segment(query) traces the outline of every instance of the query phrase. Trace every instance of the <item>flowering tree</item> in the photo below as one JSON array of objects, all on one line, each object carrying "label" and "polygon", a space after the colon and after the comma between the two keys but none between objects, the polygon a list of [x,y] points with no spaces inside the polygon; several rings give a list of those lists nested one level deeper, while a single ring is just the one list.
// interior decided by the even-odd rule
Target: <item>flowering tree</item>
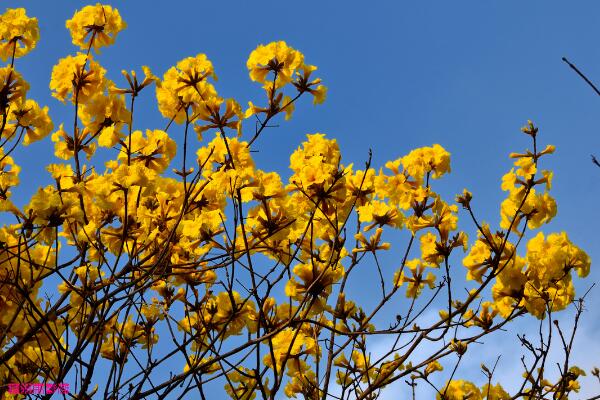
[{"label": "flowering tree", "polygon": [[[246,61],[250,79],[262,85],[266,96],[244,110],[237,100],[220,98],[214,84],[216,77],[211,61],[203,54],[181,60],[160,78],[142,66],[144,77],[123,70],[123,78],[113,83],[96,57],[99,49],[113,44],[125,24],[116,8],[99,4],[78,10],[66,25],[79,52],[61,59],[53,68],[50,83],[51,94],[73,110],[73,119],[55,129],[47,110],[28,97],[29,84],[18,71],[18,61],[36,46],[39,36],[37,21],[21,9],[10,9],[0,16],[0,56],[7,64],[0,69],[1,146],[0,151],[0,203],[5,223],[0,229],[0,393],[5,398],[19,397],[10,384],[71,382],[70,396],[109,398],[179,397],[191,392],[208,399],[218,386],[231,398],[374,399],[395,381],[405,382],[414,395],[416,385],[430,386],[439,399],[565,398],[580,389],[578,378],[586,373],[568,360],[584,300],[576,297],[572,277],[589,275],[590,258],[562,232],[545,234],[538,230],[556,215],[556,203],[549,193],[553,175],[540,165],[555,147],[539,145],[537,128],[530,121],[522,130],[532,149],[510,155],[515,164],[501,179],[506,198],[500,206],[501,226],[493,227],[476,218],[477,198],[466,190],[449,203],[434,191],[436,181],[450,172],[450,155],[441,145],[419,148],[376,169],[369,158],[361,170],[343,162],[336,140],[311,133],[290,157],[290,177],[258,168],[250,155],[273,120],[292,118],[296,102],[311,98],[316,105],[325,101],[326,89],[302,53],[281,41],[258,46]],[[521,337],[523,379],[510,391],[490,366],[481,365],[485,380],[476,383],[461,378],[458,366],[475,344],[521,317],[540,320],[538,340]],[[50,135],[58,162],[46,166],[55,183],[37,190],[27,205],[18,206],[11,201],[11,189],[19,184],[19,168],[11,152]],[[166,128],[135,131],[135,106],[137,97],[152,95],[153,88]],[[377,305],[368,309],[346,294],[351,280],[363,279]],[[546,365],[552,342],[558,340],[564,361],[552,372]],[[561,327],[551,315],[572,306],[576,309],[573,327]],[[460,205],[473,230],[471,241],[457,226]],[[381,337],[393,337],[393,344],[381,355],[370,350]],[[395,230],[407,230],[407,243],[389,244]],[[381,254],[395,252],[396,263],[385,266]],[[391,321],[375,323],[383,317],[390,308],[395,311]],[[438,315],[433,322],[424,313],[433,308]],[[103,165],[98,162],[101,152],[112,158]]]}]

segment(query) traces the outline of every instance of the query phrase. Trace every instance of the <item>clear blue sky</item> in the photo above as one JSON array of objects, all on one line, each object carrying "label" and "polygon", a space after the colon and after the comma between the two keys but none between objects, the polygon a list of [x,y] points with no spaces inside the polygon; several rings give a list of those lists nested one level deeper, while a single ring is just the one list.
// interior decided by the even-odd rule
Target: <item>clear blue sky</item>
[{"label": "clear blue sky", "polygon": [[[305,53],[306,62],[317,65],[329,92],[325,105],[314,107],[307,101],[298,107],[293,120],[267,132],[260,138],[256,160],[260,168],[286,172],[290,153],[300,144],[306,133],[323,132],[338,139],[345,163],[363,164],[370,146],[373,150],[375,167],[405,154],[415,147],[439,143],[452,153],[452,174],[437,184],[436,188],[450,200],[466,186],[475,194],[474,204],[481,218],[493,224],[499,223],[500,177],[510,168],[509,151],[521,151],[530,144],[518,129],[530,118],[540,127],[539,141],[556,145],[556,154],[546,159],[544,167],[555,170],[553,194],[558,204],[558,216],[544,231],[567,231],[572,241],[586,250],[593,260],[599,259],[600,169],[590,163],[590,153],[600,154],[600,99],[560,59],[565,55],[600,85],[600,53],[598,49],[600,2],[588,2],[536,1],[487,2],[479,1],[378,2],[372,5],[362,1],[242,2],[112,2],[130,26],[119,35],[116,46],[105,49],[98,58],[114,80],[120,80],[120,70],[148,65],[158,75],[182,58],[205,52],[212,61],[219,79],[217,89],[222,96],[236,98],[243,104],[262,95],[259,86],[249,81],[245,63],[249,52],[259,44],[281,39]],[[60,58],[75,51],[63,22],[86,2],[3,1],[3,7],[23,6],[40,20],[41,40],[36,50],[16,64],[31,84],[30,96],[50,108],[55,124],[71,120],[72,110],[51,98],[48,83],[52,65]],[[24,201],[38,185],[47,183],[39,172],[53,157],[49,138],[15,154],[16,162],[24,166],[21,187],[15,191],[16,201]],[[582,324],[583,335],[600,330],[600,287],[591,293]],[[145,93],[146,111],[136,115],[136,129],[163,127],[165,122],[153,107],[154,97]],[[600,280],[600,273],[593,263],[589,283],[577,286],[580,292],[592,282]],[[600,347],[592,340],[589,345],[598,355]]]}]

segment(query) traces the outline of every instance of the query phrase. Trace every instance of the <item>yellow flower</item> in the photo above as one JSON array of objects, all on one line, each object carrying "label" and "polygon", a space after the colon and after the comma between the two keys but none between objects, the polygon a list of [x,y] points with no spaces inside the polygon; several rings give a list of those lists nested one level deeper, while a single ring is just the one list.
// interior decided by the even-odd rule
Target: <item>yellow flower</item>
[{"label": "yellow flower", "polygon": [[282,106],[282,110],[284,110],[286,114],[285,117],[286,122],[287,120],[291,119],[292,115],[295,110],[295,106],[292,100],[292,98],[286,95],[283,99]]},{"label": "yellow flower", "polygon": [[537,168],[535,160],[531,157],[520,157],[514,163],[517,168],[516,174],[520,176],[528,179],[532,175],[533,175],[537,172]]},{"label": "yellow flower", "polygon": [[110,6],[98,3],[95,5],[89,5],[76,12],[71,19],[66,21],[66,26],[69,30],[71,34],[73,44],[80,47],[83,50],[87,50],[91,45],[96,49],[113,44],[118,33],[126,28],[126,24],[122,19],[117,9]]},{"label": "yellow flower", "polygon": [[501,188],[504,191],[508,191],[512,194],[516,189],[524,190],[521,185],[521,188],[517,188],[516,184],[524,185],[526,183],[519,179],[519,178],[514,172],[514,168],[502,177],[502,181]]},{"label": "yellow flower", "polygon": [[268,113],[270,109],[271,108],[265,108],[257,106],[250,101],[248,103],[248,107],[249,107],[244,113],[244,119],[249,118],[254,115],[256,114],[263,113]]},{"label": "yellow flower", "polygon": [[359,248],[355,248],[351,251],[354,253],[363,252],[374,252],[378,250],[389,250],[391,244],[386,242],[380,244],[381,235],[384,229],[380,228],[376,228],[376,233],[367,240],[363,234],[359,233],[355,235],[355,239],[363,245]]},{"label": "yellow flower", "polygon": [[67,133],[64,129],[64,125],[62,123],[58,130],[52,134],[52,141],[55,142],[55,156],[62,159],[67,160],[73,157],[74,144],[72,139]]},{"label": "yellow flower", "polygon": [[64,196],[59,195],[58,191],[52,186],[48,186],[45,188],[39,188],[36,194],[32,197],[30,203],[24,208],[31,212],[35,222],[41,225],[52,227],[56,227],[62,225],[64,219],[79,211],[72,209],[74,201],[68,199]]},{"label": "yellow flower", "polygon": [[[235,193],[237,187],[246,187],[250,186],[250,182],[254,182],[256,177],[253,160],[247,142],[241,141],[236,137],[227,139],[227,145],[217,131],[213,140],[197,151],[197,161],[199,165],[207,164],[203,172],[206,177],[212,179],[213,184],[223,193],[228,192]],[[248,201],[252,199],[252,194],[250,189],[242,191],[242,201]],[[230,152],[233,160],[229,156]],[[230,184],[235,181],[235,185]]]},{"label": "yellow flower", "polygon": [[0,16],[0,58],[5,61],[12,57],[14,51],[15,58],[21,57],[34,49],[39,39],[39,30],[37,18],[33,18],[27,17],[25,8],[18,8],[16,9],[7,9],[5,13]]},{"label": "yellow flower", "polygon": [[400,210],[381,201],[374,200],[363,206],[359,207],[358,206],[359,222],[370,222],[370,224],[363,229],[367,231],[376,226],[381,227],[385,225],[398,229],[402,228],[404,221],[404,216]]},{"label": "yellow flower", "polygon": [[5,155],[4,149],[0,148],[0,210],[4,211],[12,209],[14,207],[10,201],[8,200],[11,195],[10,188],[19,185],[19,179],[18,175],[20,171],[20,167],[14,163],[14,161],[12,157]]},{"label": "yellow flower", "polygon": [[489,301],[484,301],[481,305],[481,310],[478,315],[472,313],[469,318],[465,317],[465,319],[470,319],[465,324],[465,326],[470,326],[475,325],[486,331],[490,329],[494,323],[494,316],[498,315],[498,311],[493,303]]},{"label": "yellow flower", "polygon": [[563,310],[574,300],[575,292],[570,271],[575,270],[580,277],[588,276],[591,262],[588,255],[576,246],[571,243],[565,233],[557,234],[550,234],[546,239],[541,231],[527,243],[527,264],[525,272],[528,280],[524,289],[524,304],[528,311],[539,318],[543,318],[547,306],[554,311]]},{"label": "yellow flower", "polygon": [[240,334],[245,328],[250,332],[256,331],[255,319],[255,304],[251,301],[245,301],[235,290],[231,295],[226,292],[221,292],[216,296],[209,299],[204,305],[204,309],[202,313],[204,321],[203,327],[214,330],[218,332],[222,329],[226,327],[225,337]]},{"label": "yellow flower", "polygon": [[212,64],[205,54],[199,54],[195,57],[189,57],[182,60],[177,63],[176,67],[171,67],[164,75],[163,80],[157,83],[156,90],[156,94],[159,110],[164,117],[172,119],[177,123],[183,123],[186,119],[186,108],[191,106],[194,114],[205,110],[200,107],[206,102],[218,96],[213,85],[208,82],[208,76],[216,80],[216,76]]},{"label": "yellow flower", "polygon": [[412,276],[406,275],[402,269],[402,268],[395,272],[394,277],[394,287],[401,287],[406,282],[408,282],[408,286],[406,292],[406,297],[411,298],[416,298],[420,296],[423,288],[427,285],[431,288],[435,288],[435,276],[432,272],[428,273],[426,277],[423,276],[425,271],[426,265],[422,263],[422,261],[418,259],[412,259],[414,260],[407,261],[405,265],[410,271]]},{"label": "yellow flower", "polygon": [[427,232],[421,236],[420,240],[421,254],[422,254],[421,258],[426,262],[434,265],[438,265],[444,261],[444,256],[439,251],[439,246],[437,240],[438,239],[436,235],[430,232]]},{"label": "yellow flower", "polygon": [[550,222],[556,215],[557,209],[556,200],[547,193],[539,194],[531,198],[532,201],[526,203],[526,207],[522,208],[524,213],[528,213],[533,212],[533,214],[529,221],[528,226],[531,229],[539,228],[542,224]]},{"label": "yellow flower", "polygon": [[64,102],[69,95],[72,102],[77,101],[81,103],[85,102],[96,94],[103,91],[106,85],[106,81],[104,77],[106,71],[99,64],[89,57],[82,53],[79,53],[75,56],[68,56],[60,60],[53,68],[50,83],[50,88],[52,91],[52,96]]},{"label": "yellow flower", "polygon": [[[202,141],[202,136],[203,132],[209,129],[219,129],[228,128],[236,130],[238,137],[241,135],[241,121],[244,117],[242,112],[241,107],[237,101],[233,99],[224,100],[218,97],[211,97],[194,107],[196,114],[190,120],[202,120],[208,122],[207,124],[197,124],[194,129],[198,135],[198,139]],[[224,102],[226,106],[225,112],[221,113],[221,107]]]},{"label": "yellow flower", "polygon": [[[58,130],[51,135],[51,139],[55,144],[55,156],[61,159],[68,160],[74,156],[75,146],[75,139],[64,130],[64,124],[61,124]],[[87,154],[88,160],[93,155],[96,149],[96,144],[92,143],[85,145],[82,143],[85,139],[87,135],[84,131],[78,140],[79,146],[79,150],[83,150]]]},{"label": "yellow flower", "polygon": [[311,81],[311,74],[318,68],[315,66],[305,64],[300,67],[300,71],[296,72],[297,80],[293,83],[296,88],[300,93],[307,92],[313,95],[313,104],[322,104],[326,97],[327,91],[327,87],[320,84],[322,79],[318,78]]},{"label": "yellow flower", "polygon": [[427,364],[426,369],[425,367],[424,373],[426,376],[429,375],[434,372],[443,370],[443,368],[439,362],[440,361],[435,360]]},{"label": "yellow flower", "polygon": [[513,397],[503,389],[503,387],[499,383],[495,385],[485,384],[480,392],[486,397],[486,400],[509,400]]},{"label": "yellow flower", "polygon": [[303,396],[305,398],[317,398],[319,391],[319,383],[316,378],[316,374],[310,368],[306,362],[297,358],[294,358],[288,364],[289,368],[287,374],[292,378],[285,387],[284,390],[285,395],[289,398],[298,398],[298,394]]},{"label": "yellow flower", "polygon": [[491,250],[485,239],[479,238],[471,248],[469,254],[463,258],[463,265],[468,269],[467,276],[467,280],[474,280],[482,284],[482,278],[491,264]]},{"label": "yellow flower", "polygon": [[93,284],[100,275],[98,268],[90,265],[82,265],[82,266],[75,268],[75,272],[78,277],[82,283],[88,285]]},{"label": "yellow flower", "polygon": [[272,42],[267,45],[261,45],[252,51],[247,61],[247,66],[251,80],[263,83],[267,88],[267,77],[270,72],[276,74],[275,88],[279,88],[291,82],[294,74],[303,64],[304,57],[302,53],[290,47],[283,41]]},{"label": "yellow flower", "polygon": [[[16,70],[9,66],[0,68],[0,104],[7,106],[13,104],[18,104],[24,101],[26,94],[29,89],[29,85]],[[1,135],[5,135],[3,131]]]},{"label": "yellow flower", "polygon": [[[273,353],[278,370],[280,370],[285,359],[293,359],[303,354],[315,354],[318,350],[317,343],[312,337],[308,336],[301,330],[297,330],[290,328],[286,328],[275,335],[272,340]],[[270,354],[269,354],[264,357],[264,364],[272,368],[273,368],[273,359]]]},{"label": "yellow flower", "polygon": [[[525,195],[525,191],[513,191],[501,204],[501,228],[506,229],[510,227],[512,221],[512,230],[519,233],[519,225],[525,215],[529,217],[528,228],[533,229],[539,228],[543,224],[548,223],[556,216],[557,210],[557,206],[555,200],[547,192],[542,194],[536,192],[535,188],[531,190],[523,203],[523,199]],[[521,206],[519,213],[516,213]]]},{"label": "yellow flower", "polygon": [[[254,374],[255,374],[254,370],[247,369],[248,368],[243,368],[238,368],[227,374],[227,382],[225,385],[225,389],[230,398],[233,398],[239,400],[253,400],[256,396],[258,384]],[[264,380],[264,385],[268,387],[268,378],[259,378]],[[245,373],[241,374],[237,369],[239,369]]]},{"label": "yellow flower", "polygon": [[111,147],[117,144],[119,140],[123,137],[122,130],[124,125],[130,123],[131,119],[131,112],[126,108],[123,96],[113,95],[106,96],[101,93],[95,95],[80,109],[78,114],[82,123],[85,127],[86,132],[93,136],[98,135],[98,144],[103,147]]},{"label": "yellow flower", "polygon": [[435,179],[439,178],[443,175],[450,172],[450,153],[446,151],[443,147],[438,144],[434,144],[433,147],[423,147],[412,151],[401,160],[402,164],[409,175],[415,178],[418,182],[422,182],[425,175],[431,173],[431,177]]},{"label": "yellow flower", "polygon": [[[501,316],[506,317],[516,308],[523,304],[521,303],[527,278],[523,271],[526,263],[524,258],[514,255],[515,249],[513,244],[507,242],[503,253],[499,260],[499,264],[502,268],[492,289],[492,294],[495,307]],[[503,239],[496,235],[494,238],[496,245]]]},{"label": "yellow flower", "polygon": [[[133,131],[131,138],[131,146],[132,162],[140,163],[146,167],[159,173],[165,170],[175,155],[176,151],[176,143],[169,137],[167,133],[161,130],[146,130],[146,137],[139,131]],[[119,155],[119,160],[126,160],[127,156],[123,151]]]},{"label": "yellow flower", "polygon": [[435,201],[432,208],[433,218],[433,226],[437,229],[440,234],[440,238],[442,242],[446,242],[449,238],[449,233],[457,229],[458,216],[457,218],[458,207],[454,204],[450,205],[443,201],[440,196],[435,195]]},{"label": "yellow flower", "polygon": [[368,203],[372,198],[376,190],[374,186],[375,182],[375,169],[369,169],[366,171],[358,170],[353,172],[351,164],[346,170],[346,188],[349,195],[354,199],[356,199],[357,206],[362,206]]},{"label": "yellow flower", "polygon": [[159,320],[163,320],[165,317],[162,307],[158,303],[157,299],[153,297],[153,302],[149,304],[144,304],[141,306],[140,313],[145,317],[147,321],[154,322]]},{"label": "yellow flower", "polygon": [[589,274],[591,262],[590,258],[583,250],[571,243],[566,233],[554,233],[545,238],[543,233],[541,231],[527,243],[527,257],[528,267],[526,272],[529,278],[541,283],[546,284],[560,279],[572,269],[574,269],[580,277],[585,277]]},{"label": "yellow flower", "polygon": [[18,126],[25,128],[25,136],[23,142],[24,145],[28,145],[34,142],[42,139],[50,133],[54,127],[51,119],[48,114],[48,106],[42,108],[33,100],[28,99],[17,107],[11,110],[11,117],[16,120]]},{"label": "yellow flower", "polygon": [[114,181],[114,185],[126,189],[133,186],[148,187],[152,185],[156,177],[156,172],[140,163],[136,163],[130,166],[124,164],[120,165],[112,174]]},{"label": "yellow flower", "polygon": [[149,336],[141,325],[134,323],[130,318],[123,323],[111,321],[107,327],[108,332],[108,338],[103,341],[101,346],[100,353],[103,358],[114,360],[118,360],[124,362],[127,358],[129,353],[135,348],[138,343],[142,343],[142,348],[147,348],[153,344],[158,340],[158,336],[153,334],[153,328],[150,332]]},{"label": "yellow flower", "polygon": [[308,90],[314,97],[314,101],[313,99],[314,104],[322,104],[325,100],[327,92],[327,88],[323,85],[319,85],[314,89],[310,89]]},{"label": "yellow flower", "polygon": [[[315,262],[314,266],[310,264],[299,264],[294,267],[293,272],[295,276],[289,280],[285,288],[285,295],[301,302],[307,294],[317,298],[320,303],[316,304],[316,309],[322,308],[325,305],[321,303],[326,300],[332,290],[332,286],[342,278],[344,274],[344,268],[340,265],[335,265],[331,266],[324,263]],[[300,279],[300,283],[296,279],[296,275]]]},{"label": "yellow flower", "polygon": [[280,175],[274,172],[267,173],[258,169],[256,172],[256,176],[258,183],[256,187],[252,189],[253,193],[253,198],[257,200],[265,200],[271,198],[281,198],[285,195],[282,184]]},{"label": "yellow flower", "polygon": [[[421,188],[420,183],[409,177],[406,171],[400,171],[401,159],[393,161],[389,161],[385,164],[386,168],[392,170],[392,175],[387,175],[380,169],[379,173],[374,180],[374,188],[378,197],[389,200],[390,205],[394,205],[403,210],[408,210],[412,208],[416,199],[417,190]],[[426,190],[424,194],[428,194]]]},{"label": "yellow flower", "polygon": [[462,380],[451,380],[440,392],[445,396],[440,396],[439,392],[436,398],[439,400],[482,400],[483,398],[480,389],[472,383],[468,381]]},{"label": "yellow flower", "polygon": [[362,382],[368,382],[370,377],[371,379],[376,371],[372,366],[370,362],[370,358],[364,351],[360,350],[353,350],[351,356],[354,365],[353,366],[362,377]]}]

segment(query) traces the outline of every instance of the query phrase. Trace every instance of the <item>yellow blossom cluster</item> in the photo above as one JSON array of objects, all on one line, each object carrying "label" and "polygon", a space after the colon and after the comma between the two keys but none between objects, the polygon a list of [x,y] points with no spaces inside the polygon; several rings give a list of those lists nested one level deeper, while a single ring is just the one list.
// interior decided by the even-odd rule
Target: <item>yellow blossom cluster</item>
[{"label": "yellow blossom cluster", "polygon": [[83,50],[86,50],[93,46],[96,50],[99,48],[114,44],[115,39],[119,32],[126,28],[126,24],[122,19],[117,9],[110,6],[98,3],[95,5],[89,5],[84,7],[75,13],[72,19],[66,21],[66,26],[69,30],[71,34],[73,44],[79,47]]},{"label": "yellow blossom cluster", "polygon": [[15,9],[7,9],[4,14],[0,14],[0,59],[7,61],[8,59],[22,57],[34,49],[39,39],[39,30],[37,18],[27,17],[25,8],[19,8]]},{"label": "yellow blossom cluster", "polygon": [[[310,93],[313,97],[314,104],[321,104],[325,99],[327,91],[320,78],[312,79],[311,75],[318,67],[304,63],[304,55],[286,44],[283,40],[259,46],[250,54],[247,62],[250,78],[254,81],[262,83],[269,99],[268,107],[261,107],[249,102],[249,108],[245,113],[245,117],[263,114],[267,120],[276,114],[282,111],[286,113],[286,120],[290,119],[295,109],[294,102],[304,93]],[[283,88],[290,83],[295,87],[296,93],[292,96],[283,92]]]},{"label": "yellow blossom cluster", "polygon": [[[528,151],[522,154],[513,153],[510,157],[516,159],[514,168],[502,178],[502,189],[508,192],[508,198],[503,201],[501,208],[501,220],[500,227],[507,231],[492,233],[488,225],[484,224],[478,233],[478,238],[462,262],[468,270],[467,279],[482,283],[484,278],[495,280],[492,290],[495,308],[500,315],[507,317],[518,309],[523,307],[530,313],[541,319],[549,312],[562,310],[572,303],[575,295],[571,271],[575,270],[580,277],[588,276],[591,262],[588,255],[572,243],[564,232],[550,234],[546,239],[542,231],[528,241],[526,257],[522,257],[517,254],[515,245],[508,240],[508,235],[512,232],[516,232],[518,236],[524,235],[526,229],[535,230],[556,216],[556,203],[547,191],[551,188],[552,175],[550,171],[541,170],[541,177],[538,177],[538,164],[541,157],[554,152],[554,146],[547,146],[544,150],[537,152]],[[532,138],[535,147],[538,128],[530,122],[521,130]],[[459,200],[468,207],[471,195],[467,193]],[[535,187],[544,186],[546,191],[542,194],[537,193]]]},{"label": "yellow blossom cluster", "polygon": [[[474,383],[466,380],[449,380],[438,394],[436,398],[439,400],[506,400],[513,398],[502,386],[500,383],[495,384],[487,383],[481,387],[477,387]],[[568,374],[565,374],[567,382],[560,381],[554,383],[547,379],[543,379],[540,383],[540,389],[544,395],[559,399],[567,399],[570,392],[579,392],[580,386],[579,377],[587,375],[578,367],[574,366],[569,369]],[[529,391],[525,391],[525,399],[532,395]]]},{"label": "yellow blossom cluster", "polygon": [[[27,97],[29,84],[15,67],[16,60],[34,49],[39,38],[38,19],[28,17],[24,8],[8,9],[0,17],[0,58],[9,63],[0,69],[0,209],[16,216],[17,224],[5,223],[0,230],[0,346],[0,352],[16,340],[21,340],[21,345],[13,351],[11,357],[0,363],[0,385],[13,380],[16,372],[22,381],[31,382],[38,378],[42,367],[45,371],[46,376],[58,373],[60,366],[59,352],[65,348],[64,334],[66,327],[64,321],[47,316],[46,329],[28,335],[31,326],[35,325],[40,318],[49,312],[48,304],[41,296],[42,278],[48,274],[48,265],[54,265],[59,247],[44,243],[30,215],[24,214],[11,202],[12,189],[18,185],[20,168],[15,162],[13,151],[20,144],[28,145],[47,136],[54,127],[48,113],[48,107],[42,107],[35,101]],[[52,213],[44,204],[39,204],[48,218]]]}]

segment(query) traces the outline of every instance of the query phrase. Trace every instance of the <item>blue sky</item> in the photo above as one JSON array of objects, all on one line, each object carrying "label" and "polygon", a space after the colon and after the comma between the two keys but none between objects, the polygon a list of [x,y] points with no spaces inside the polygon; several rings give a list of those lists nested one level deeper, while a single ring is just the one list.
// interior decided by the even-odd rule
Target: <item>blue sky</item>
[{"label": "blue sky", "polygon": [[[236,97],[241,103],[262,98],[260,87],[249,80],[245,64],[248,54],[259,44],[281,39],[305,53],[306,62],[319,66],[318,74],[330,90],[325,104],[316,108],[305,98],[291,121],[266,132],[259,141],[255,158],[260,168],[285,172],[291,152],[301,143],[307,133],[322,132],[339,140],[344,162],[362,165],[372,147],[376,168],[416,147],[439,143],[452,153],[452,174],[436,184],[436,189],[450,200],[465,187],[474,192],[474,205],[480,217],[493,225],[499,223],[500,177],[511,168],[508,152],[524,150],[530,143],[518,129],[530,118],[540,127],[540,143],[556,145],[556,154],[544,160],[544,167],[555,170],[553,194],[558,204],[558,216],[544,231],[567,231],[572,241],[586,250],[593,260],[599,259],[600,169],[590,163],[590,153],[600,154],[600,99],[560,60],[564,55],[600,85],[600,53],[598,49],[600,2],[566,2],[537,0],[492,2],[474,1],[379,2],[366,6],[366,2],[229,2],[174,2],[167,8],[163,2],[112,2],[130,26],[119,35],[116,46],[105,49],[98,58],[111,78],[120,82],[120,70],[148,65],[158,76],[182,58],[205,52],[212,61],[219,79],[216,88],[223,97]],[[75,51],[63,22],[86,2],[3,1],[3,7],[23,6],[40,20],[41,40],[36,50],[16,64],[32,87],[30,96],[50,108],[55,124],[71,120],[72,110],[49,96],[48,82],[52,66],[60,58]],[[15,200],[24,202],[39,185],[49,182],[45,173],[39,173],[53,157],[49,139],[16,152],[15,159],[23,167],[21,188],[15,189]],[[136,129],[164,127],[165,122],[155,108],[153,95],[146,94],[141,101],[143,113],[136,115]],[[582,336],[588,335],[600,328],[599,287],[588,296],[589,311],[582,317]],[[584,285],[577,285],[579,291],[600,280],[600,273],[593,263],[591,276]],[[600,347],[591,340],[586,346],[594,346],[598,354]],[[586,359],[589,368],[600,360]],[[514,336],[506,342],[517,346]]]}]

